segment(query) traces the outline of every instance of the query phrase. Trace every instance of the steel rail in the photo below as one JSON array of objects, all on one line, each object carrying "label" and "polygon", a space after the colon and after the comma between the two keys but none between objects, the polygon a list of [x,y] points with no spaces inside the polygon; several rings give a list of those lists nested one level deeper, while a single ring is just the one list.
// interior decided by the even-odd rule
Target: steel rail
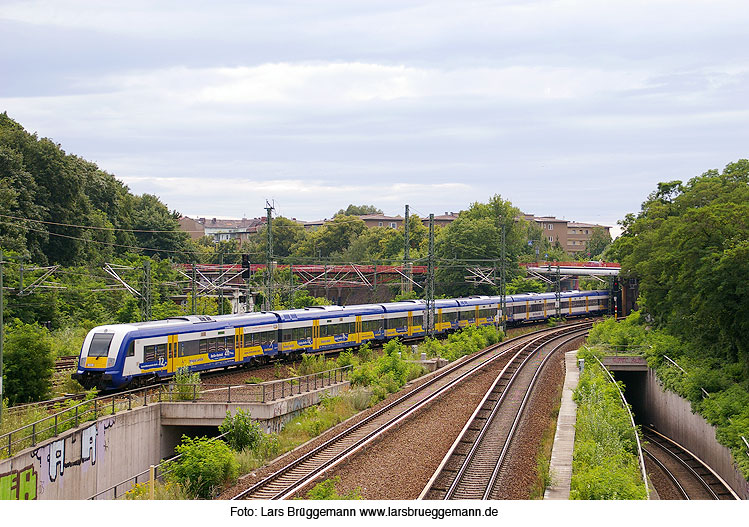
[{"label": "steel rail", "polygon": [[676,489],[679,494],[681,495],[683,500],[690,500],[688,493],[680,483],[678,479],[670,469],[645,447],[643,452],[666,477]]},{"label": "steel rail", "polygon": [[[714,500],[721,500],[720,494],[730,496],[730,499],[740,499],[730,486],[708,465],[693,453],[677,442],[649,427],[643,427],[643,432],[646,438],[654,440],[651,443],[660,448],[667,453],[670,457],[674,459],[691,474]],[[687,461],[689,460],[694,461],[700,469],[704,471],[707,476],[700,474]],[[721,487],[724,491],[716,492],[712,487],[713,485]],[[715,482],[711,484],[706,477],[713,478]],[[687,460],[683,459],[679,454],[687,456]]]},{"label": "steel rail", "polygon": [[[523,399],[515,414],[512,424],[496,462],[493,463],[492,471],[482,493],[482,499],[487,499],[494,485],[527,402],[537,379],[547,361],[559,347],[587,333],[590,328],[578,329],[567,333],[551,335],[544,339],[524,347],[507,363],[485,395],[472,416],[421,494],[420,499],[424,499],[430,492],[436,492],[434,485],[455,453],[459,443],[464,442],[467,432],[478,420],[483,422],[478,433],[455,475],[446,490],[443,499],[452,499],[461,487],[468,483],[469,471],[476,466],[474,461],[479,453],[485,451],[484,445],[490,429],[497,424],[497,416],[500,410],[506,408],[505,400],[531,358],[536,357],[538,352],[555,340],[566,339],[562,343],[553,348],[536,368],[534,374],[525,390]],[[496,401],[492,401],[492,396],[497,396],[496,392],[501,383],[506,383],[502,388],[502,393]],[[489,416],[480,419],[479,413],[489,411]],[[575,333],[570,338],[569,333]]]},{"label": "steel rail", "polygon": [[508,451],[518,427],[525,408],[531,396],[534,387],[545,365],[552,355],[562,347],[580,337],[588,334],[590,330],[585,330],[565,340],[551,350],[543,360],[536,370],[526,391],[521,404],[511,428],[506,441],[486,489],[482,497],[485,500],[489,499],[496,483],[500,471],[504,463]]},{"label": "steel rail", "polygon": [[[399,412],[384,423],[346,447],[336,455],[330,457],[312,470],[300,476],[295,482],[272,494],[271,499],[282,499],[291,495],[310,481],[342,461],[388,429],[401,421],[426,404],[480,369],[510,352],[525,344],[525,340],[539,338],[538,335],[548,333],[548,329],[521,336],[494,345],[458,363],[454,364],[408,393],[398,398],[351,427],[337,434],[317,447],[233,497],[234,500],[245,499],[250,495],[259,493],[261,490],[316,456],[322,455],[334,445],[344,440],[365,426],[371,424],[379,417],[429,388],[433,387],[450,375],[507,345],[511,345],[509,349],[472,367],[417,404]],[[551,330],[556,333],[570,332],[579,325],[571,325]]]}]

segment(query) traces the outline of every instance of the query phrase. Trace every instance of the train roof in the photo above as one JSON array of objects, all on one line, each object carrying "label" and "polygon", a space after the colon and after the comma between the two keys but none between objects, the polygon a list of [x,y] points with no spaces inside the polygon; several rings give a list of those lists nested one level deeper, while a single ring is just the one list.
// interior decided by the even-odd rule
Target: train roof
[{"label": "train roof", "polygon": [[488,296],[472,296],[465,298],[457,298],[456,300],[459,306],[470,306],[485,305],[495,303],[498,301],[492,299],[492,297]]},{"label": "train roof", "polygon": [[385,312],[380,305],[372,304],[365,305],[341,306],[315,306],[299,309],[281,310],[273,312],[280,318],[278,319],[282,322],[313,320],[335,317],[340,317],[355,316],[371,314],[379,314]]},{"label": "train roof", "polygon": [[278,323],[278,318],[274,313],[260,312],[216,316],[200,315],[189,315],[171,318],[164,320],[126,324],[118,327],[124,327],[130,332],[134,332],[138,337],[143,338],[162,335],[166,333],[183,333],[209,331],[231,327],[273,324]]}]

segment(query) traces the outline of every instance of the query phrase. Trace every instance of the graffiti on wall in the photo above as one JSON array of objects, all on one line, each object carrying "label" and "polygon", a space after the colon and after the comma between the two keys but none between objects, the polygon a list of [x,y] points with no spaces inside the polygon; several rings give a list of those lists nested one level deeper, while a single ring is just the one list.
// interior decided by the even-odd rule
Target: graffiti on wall
[{"label": "graffiti on wall", "polygon": [[33,466],[29,466],[19,471],[14,471],[4,474],[0,474],[0,500],[34,500],[37,496],[37,475]]},{"label": "graffiti on wall", "polygon": [[[21,500],[31,500],[39,498],[53,485],[61,484],[66,472],[75,468],[83,475],[103,456],[107,446],[106,431],[114,425],[115,418],[113,417],[93,424],[66,437],[51,442],[30,452],[32,464],[19,471],[13,471],[0,475],[0,499]],[[63,495],[58,491],[58,498]]]}]

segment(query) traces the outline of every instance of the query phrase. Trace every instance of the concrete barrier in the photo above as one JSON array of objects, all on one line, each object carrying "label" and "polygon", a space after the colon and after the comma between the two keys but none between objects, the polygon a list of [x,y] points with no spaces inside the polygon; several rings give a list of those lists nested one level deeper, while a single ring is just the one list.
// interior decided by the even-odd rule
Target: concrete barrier
[{"label": "concrete barrier", "polygon": [[718,443],[716,439],[716,429],[701,416],[692,412],[690,402],[663,387],[652,370],[648,370],[645,385],[645,392],[642,407],[638,409],[640,423],[653,425],[662,433],[672,438],[698,456],[722,477],[742,499],[749,499],[749,484],[735,465],[730,449]]},{"label": "concrete barrier", "polygon": [[[60,500],[87,499],[117,485],[117,498],[131,487],[131,483],[119,485],[173,454],[174,448],[180,441],[183,431],[194,431],[196,427],[218,427],[230,410],[234,414],[238,408],[248,411],[266,432],[276,432],[305,408],[319,403],[324,394],[337,394],[348,387],[349,382],[345,381],[331,386],[265,403],[219,403],[213,402],[155,403],[89,422],[23,451],[8,459],[0,460],[0,500]],[[105,497],[115,497],[113,492]]]}]

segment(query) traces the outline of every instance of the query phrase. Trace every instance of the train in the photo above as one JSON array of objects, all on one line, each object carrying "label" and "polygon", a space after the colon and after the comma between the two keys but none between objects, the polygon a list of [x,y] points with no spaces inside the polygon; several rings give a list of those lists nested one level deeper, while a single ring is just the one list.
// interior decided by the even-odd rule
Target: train
[{"label": "train", "polygon": [[[326,305],[297,309],[215,316],[189,315],[148,322],[104,325],[93,328],[85,338],[73,378],[87,389],[96,388],[106,391],[142,386],[171,377],[182,367],[191,372],[202,372],[232,367],[261,364],[283,357],[298,359],[302,354],[344,350],[369,342],[377,343],[396,338],[404,340],[423,337],[427,334],[424,317],[427,307],[425,300],[408,300],[399,302],[345,306]],[[435,299],[434,304],[434,335],[456,331],[470,325],[481,326],[502,322],[501,296],[474,296],[454,299]],[[505,322],[517,324],[548,319],[557,314],[555,293],[529,293],[506,296]],[[608,311],[610,294],[606,291],[569,291],[560,293],[560,311],[566,317],[597,315]]]}]

